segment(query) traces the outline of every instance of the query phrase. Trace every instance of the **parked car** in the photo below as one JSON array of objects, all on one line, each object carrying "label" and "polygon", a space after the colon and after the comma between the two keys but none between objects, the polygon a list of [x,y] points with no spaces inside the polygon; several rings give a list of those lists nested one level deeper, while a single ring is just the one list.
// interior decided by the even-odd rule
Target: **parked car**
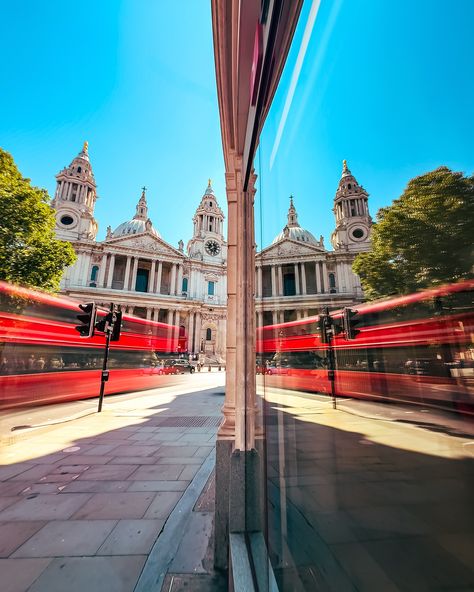
[{"label": "parked car", "polygon": [[183,359],[173,359],[165,362],[162,372],[164,374],[177,374],[194,373],[195,369],[193,365],[188,362],[190,361]]}]

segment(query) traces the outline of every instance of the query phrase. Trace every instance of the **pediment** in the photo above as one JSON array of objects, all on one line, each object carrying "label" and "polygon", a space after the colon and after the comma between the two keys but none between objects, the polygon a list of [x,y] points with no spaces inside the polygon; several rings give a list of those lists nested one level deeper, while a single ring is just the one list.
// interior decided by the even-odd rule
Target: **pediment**
[{"label": "pediment", "polygon": [[257,255],[257,259],[275,259],[289,257],[296,257],[312,255],[319,253],[325,252],[324,248],[314,245],[293,240],[294,239],[284,239],[276,243],[271,245],[263,250]]},{"label": "pediment", "polygon": [[155,254],[184,257],[184,253],[174,248],[160,238],[149,232],[139,234],[119,237],[107,240],[104,244],[116,247],[122,247],[127,250],[131,249],[139,251],[148,252]]}]

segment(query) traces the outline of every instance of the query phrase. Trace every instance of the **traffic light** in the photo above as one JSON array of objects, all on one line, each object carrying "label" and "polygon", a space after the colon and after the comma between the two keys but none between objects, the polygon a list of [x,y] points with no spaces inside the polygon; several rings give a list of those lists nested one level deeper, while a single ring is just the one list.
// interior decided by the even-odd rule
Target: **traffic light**
[{"label": "traffic light", "polygon": [[321,343],[326,344],[330,343],[331,331],[331,326],[332,322],[331,318],[328,314],[320,315],[319,320],[320,335],[321,335],[320,339]]},{"label": "traffic light", "polygon": [[361,321],[357,311],[355,311],[349,308],[344,308],[343,313],[343,325],[347,340],[352,340],[356,338],[360,331],[355,328]]},{"label": "traffic light", "polygon": [[110,331],[110,341],[119,341],[121,329],[122,316],[122,312],[113,310],[109,312],[96,323],[96,329],[101,332],[105,333]]},{"label": "traffic light", "polygon": [[82,323],[74,327],[79,332],[81,337],[88,338],[92,337],[94,334],[95,324],[97,312],[95,303],[91,302],[92,303],[79,304],[79,308],[83,311],[83,314],[77,315],[77,319]]},{"label": "traffic light", "polygon": [[119,341],[120,337],[122,318],[122,311],[118,311],[112,314],[116,315],[115,316],[115,320],[113,321],[113,325],[112,332],[110,340],[113,341]]}]

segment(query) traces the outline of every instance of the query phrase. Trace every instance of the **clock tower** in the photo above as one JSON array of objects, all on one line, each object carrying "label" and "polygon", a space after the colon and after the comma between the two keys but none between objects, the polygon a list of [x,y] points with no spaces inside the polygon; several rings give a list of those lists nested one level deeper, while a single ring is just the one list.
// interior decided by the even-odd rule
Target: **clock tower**
[{"label": "clock tower", "polygon": [[189,242],[187,246],[188,253],[191,258],[211,263],[218,264],[222,263],[226,260],[227,252],[227,245],[225,241],[223,232],[224,214],[219,206],[211,184],[211,180],[209,179],[208,185],[194,216],[193,221],[194,226],[193,237]]}]

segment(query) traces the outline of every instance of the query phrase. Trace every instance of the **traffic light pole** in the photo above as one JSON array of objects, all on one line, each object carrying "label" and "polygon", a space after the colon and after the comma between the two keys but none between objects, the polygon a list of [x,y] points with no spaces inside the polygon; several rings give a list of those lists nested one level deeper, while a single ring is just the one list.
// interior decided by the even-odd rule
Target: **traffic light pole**
[{"label": "traffic light pole", "polygon": [[109,328],[106,332],[106,340],[104,357],[102,370],[101,377],[101,383],[99,399],[98,408],[98,412],[101,412],[103,403],[104,394],[105,386],[105,382],[107,382],[109,377],[109,372],[107,368],[111,336],[112,332]]}]

